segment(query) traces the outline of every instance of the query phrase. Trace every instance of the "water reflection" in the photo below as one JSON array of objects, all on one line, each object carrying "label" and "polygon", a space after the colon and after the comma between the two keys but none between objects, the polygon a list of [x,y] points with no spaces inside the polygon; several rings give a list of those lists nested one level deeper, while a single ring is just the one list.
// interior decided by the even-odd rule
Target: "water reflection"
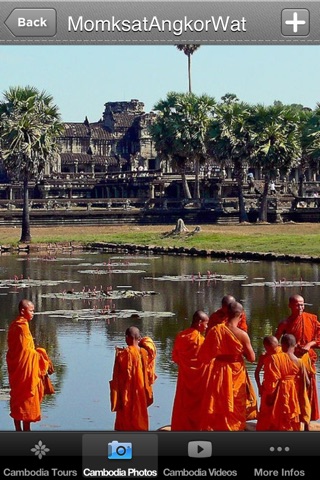
[{"label": "water reflection", "polygon": [[[116,345],[124,345],[124,331],[131,324],[137,325],[144,335],[152,336],[158,348],[157,367],[158,378],[154,387],[155,401],[149,410],[151,429],[156,429],[170,422],[177,370],[171,359],[173,341],[178,331],[188,327],[194,310],[201,309],[209,314],[220,307],[222,295],[230,293],[243,302],[247,316],[250,337],[257,356],[262,352],[262,337],[273,332],[279,320],[288,315],[288,297],[295,292],[304,296],[309,311],[318,315],[319,281],[319,265],[235,261],[227,262],[206,258],[167,256],[133,256],[78,252],[55,257],[24,255],[1,255],[0,260],[0,420],[1,430],[13,430],[13,420],[9,417],[8,392],[8,381],[5,361],[7,328],[10,322],[16,316],[19,299],[28,297],[36,305],[36,315],[31,323],[31,330],[37,344],[46,348],[55,363],[56,372],[52,378],[57,394],[45,399],[43,405],[43,420],[33,426],[33,430],[113,430],[114,414],[110,412],[109,389]],[[290,281],[298,281],[295,287],[285,286]],[[128,292],[144,292],[144,294],[128,295]],[[114,292],[127,292],[119,298]],[[252,376],[255,365],[248,365]],[[265,282],[272,282],[271,286],[259,285]]]}]

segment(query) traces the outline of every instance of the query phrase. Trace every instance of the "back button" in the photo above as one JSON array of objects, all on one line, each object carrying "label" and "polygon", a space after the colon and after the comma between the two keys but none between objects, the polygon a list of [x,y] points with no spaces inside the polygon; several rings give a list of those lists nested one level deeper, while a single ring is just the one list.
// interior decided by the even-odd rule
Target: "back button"
[{"label": "back button", "polygon": [[57,27],[56,11],[53,9],[31,9],[28,8],[24,9],[14,9],[4,23],[15,37],[52,37],[56,35]]}]

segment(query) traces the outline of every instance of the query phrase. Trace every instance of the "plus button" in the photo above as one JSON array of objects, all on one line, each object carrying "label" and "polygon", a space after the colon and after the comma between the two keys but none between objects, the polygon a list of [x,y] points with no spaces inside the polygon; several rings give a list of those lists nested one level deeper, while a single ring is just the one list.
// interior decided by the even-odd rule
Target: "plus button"
[{"label": "plus button", "polygon": [[298,20],[298,13],[295,11],[293,14],[293,19],[291,20],[286,20],[285,23],[287,25],[292,25],[293,27],[293,32],[296,33],[298,32],[298,25],[305,25],[306,23],[306,21],[304,20]]},{"label": "plus button", "polygon": [[305,36],[309,35],[310,31],[310,18],[309,10],[305,9],[284,9],[281,14],[282,22],[281,31],[282,29],[282,35],[287,36]]}]

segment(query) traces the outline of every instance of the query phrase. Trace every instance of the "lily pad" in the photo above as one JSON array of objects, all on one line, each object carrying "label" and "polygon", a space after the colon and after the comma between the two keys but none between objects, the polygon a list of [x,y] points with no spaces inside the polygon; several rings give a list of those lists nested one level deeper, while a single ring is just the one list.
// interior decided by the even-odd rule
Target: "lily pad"
[{"label": "lily pad", "polygon": [[8,279],[6,280],[0,280],[0,288],[5,288],[14,287],[19,289],[20,288],[38,287],[43,286],[55,286],[64,283],[80,283],[79,281],[69,280],[71,279],[53,281],[55,280],[46,280],[24,279]]},{"label": "lily pad", "polygon": [[90,269],[86,270],[78,270],[78,273],[85,274],[99,275],[112,274],[128,274],[147,273],[143,270],[131,270],[127,269],[121,270],[115,270],[111,269],[107,270],[96,269],[92,270],[93,269]]},{"label": "lily pad", "polygon": [[84,290],[80,292],[74,291],[53,292],[44,294],[42,294],[43,299],[44,298],[71,300],[86,300],[91,299],[106,300],[127,299],[131,299],[137,297],[142,297],[154,295],[157,295],[157,292],[153,291],[146,291],[124,290],[113,290],[111,289],[107,291],[91,290],[86,291]]},{"label": "lily pad", "polygon": [[197,282],[206,281],[204,282],[213,281],[242,281],[247,279],[247,276],[243,275],[231,275],[211,274],[213,273],[207,274],[203,274],[197,273],[199,274],[185,275],[174,275],[176,276],[165,275],[161,277],[145,277],[145,280],[167,281],[180,282],[188,281],[189,282]]},{"label": "lily pad", "polygon": [[271,281],[262,282],[258,282],[246,284],[242,284],[242,286],[247,287],[257,287],[264,286],[262,287],[281,288],[290,288],[290,287],[294,288],[306,286],[308,287],[312,287],[318,285],[320,285],[320,282],[295,281],[289,281],[285,280],[283,281],[277,281],[269,282]]},{"label": "lily pad", "polygon": [[172,312],[143,311],[133,310],[134,309],[113,310],[107,313],[105,309],[81,309],[77,310],[71,309],[73,310],[63,310],[47,311],[41,312],[41,315],[45,315],[52,318],[60,318],[72,320],[73,322],[77,322],[87,320],[107,320],[119,318],[138,318],[155,317],[157,318],[162,317],[166,318],[175,316],[176,314]]}]

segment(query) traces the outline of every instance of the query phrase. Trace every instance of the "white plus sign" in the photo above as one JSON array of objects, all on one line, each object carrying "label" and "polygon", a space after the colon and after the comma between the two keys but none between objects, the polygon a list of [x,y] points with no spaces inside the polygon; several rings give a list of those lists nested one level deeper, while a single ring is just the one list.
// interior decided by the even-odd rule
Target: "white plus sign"
[{"label": "white plus sign", "polygon": [[306,21],[302,20],[298,20],[298,14],[299,13],[295,12],[293,14],[293,20],[289,20],[285,21],[285,24],[288,25],[292,25],[293,27],[293,32],[296,33],[298,32],[298,25],[305,25],[306,23]]}]

